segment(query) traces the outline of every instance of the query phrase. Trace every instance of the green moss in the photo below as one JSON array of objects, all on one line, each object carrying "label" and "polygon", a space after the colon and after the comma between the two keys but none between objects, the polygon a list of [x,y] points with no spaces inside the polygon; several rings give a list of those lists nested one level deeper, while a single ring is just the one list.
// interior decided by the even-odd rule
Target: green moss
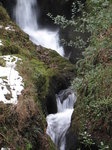
[{"label": "green moss", "polygon": [[15,45],[7,45],[9,46],[4,46],[0,47],[0,51],[2,55],[16,54],[18,54],[20,50],[19,47],[18,47]]},{"label": "green moss", "polygon": [[57,150],[56,146],[55,145],[49,137],[48,136],[48,140],[50,144],[49,143],[49,147],[48,150]]},{"label": "green moss", "polygon": [[49,82],[48,78],[47,73],[44,68],[36,68],[38,67],[34,68],[35,69],[34,76],[34,81],[36,85],[38,94],[41,99],[44,98],[45,98],[47,91],[48,93]]}]

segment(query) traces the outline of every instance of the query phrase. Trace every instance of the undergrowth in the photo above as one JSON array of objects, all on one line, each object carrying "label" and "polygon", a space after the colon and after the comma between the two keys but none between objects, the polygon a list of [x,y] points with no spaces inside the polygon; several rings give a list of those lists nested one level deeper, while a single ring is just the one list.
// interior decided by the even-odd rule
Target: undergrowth
[{"label": "undergrowth", "polygon": [[[102,1],[104,0],[99,0],[101,1],[89,1],[90,4],[95,3],[89,8],[94,8],[93,15],[91,12],[91,16],[88,17],[88,19],[87,23],[88,23],[87,27],[92,27],[90,41],[88,48],[87,47],[83,53],[84,58],[79,60],[77,63],[77,77],[73,82],[72,84],[74,88],[77,92],[77,102],[75,107],[75,111],[73,115],[73,118],[72,125],[77,124],[78,124],[80,132],[82,133],[86,131],[87,133],[91,135],[93,140],[97,146],[98,149],[106,150],[107,149],[112,149],[112,121],[111,123],[112,117],[112,18],[112,2],[108,0]],[[92,150],[92,144],[90,143],[91,144],[87,147]],[[74,126],[71,127],[74,128]],[[88,143],[84,144],[85,145]],[[103,143],[102,145],[100,144]]]}]

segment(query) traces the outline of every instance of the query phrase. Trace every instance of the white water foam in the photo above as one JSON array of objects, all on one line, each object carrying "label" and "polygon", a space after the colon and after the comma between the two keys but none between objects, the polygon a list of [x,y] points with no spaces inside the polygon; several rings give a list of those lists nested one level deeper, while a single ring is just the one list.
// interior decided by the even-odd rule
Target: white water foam
[{"label": "white water foam", "polygon": [[[73,111],[74,104],[76,100],[76,98],[72,90],[71,93],[70,93],[69,93],[67,97],[65,96],[64,96],[68,91],[70,92],[70,90],[71,89],[66,89],[68,90],[63,91],[58,95],[57,96],[57,101],[58,113],[54,114],[52,114],[48,115],[46,119],[48,124],[47,129],[47,133],[51,138],[56,145],[58,149],[59,150],[65,150],[66,139],[66,135],[65,137],[67,131],[70,126],[71,118]],[[62,100],[64,101],[61,101],[62,96],[63,98],[65,97],[65,99]]]},{"label": "white water foam", "polygon": [[30,36],[31,41],[35,43],[37,45],[42,45],[44,47],[49,48],[55,50],[62,56],[64,56],[64,52],[63,47],[60,46],[59,41],[59,35],[58,30],[53,32],[54,31],[52,31],[45,29],[39,29],[37,21],[37,15],[38,9],[37,5],[36,0],[17,0],[17,4],[14,12],[16,15],[16,21],[17,23],[23,30],[25,32]]}]

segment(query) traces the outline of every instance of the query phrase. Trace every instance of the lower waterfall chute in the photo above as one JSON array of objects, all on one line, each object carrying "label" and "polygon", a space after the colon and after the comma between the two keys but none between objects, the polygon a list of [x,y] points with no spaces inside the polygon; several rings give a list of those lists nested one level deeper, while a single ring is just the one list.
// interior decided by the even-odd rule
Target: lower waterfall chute
[{"label": "lower waterfall chute", "polygon": [[66,133],[69,127],[70,127],[71,119],[71,118],[73,111],[74,104],[76,100],[76,96],[75,95],[71,89],[69,89],[61,91],[58,95],[56,95],[57,104],[58,112],[56,114],[52,114],[48,115],[46,119],[48,124],[47,129],[47,133],[51,138],[52,140],[56,145],[58,149],[59,150],[65,150],[66,138]]}]

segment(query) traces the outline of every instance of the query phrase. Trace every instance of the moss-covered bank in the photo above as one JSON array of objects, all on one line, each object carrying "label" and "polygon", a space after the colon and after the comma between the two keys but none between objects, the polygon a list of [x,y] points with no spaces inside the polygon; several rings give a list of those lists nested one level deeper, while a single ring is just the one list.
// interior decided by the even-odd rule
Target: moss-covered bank
[{"label": "moss-covered bank", "polygon": [[[12,105],[6,105],[0,102],[0,147],[9,147],[13,149],[26,149],[51,150],[55,150],[56,148],[49,138],[47,137],[46,132],[46,123],[44,114],[56,112],[56,108],[55,93],[59,91],[60,89],[65,88],[70,84],[70,80],[74,74],[75,69],[74,66],[69,63],[69,61],[62,58],[54,51],[34,45],[29,39],[28,35],[27,35],[16,26],[14,22],[11,21],[5,9],[0,4],[0,39],[3,45],[0,48],[0,55],[4,55],[11,54],[15,55],[21,58],[23,63],[18,63],[17,68],[23,78],[25,88],[22,94],[18,99],[18,104],[14,106]],[[53,109],[49,108],[53,106]],[[9,27],[8,29],[5,27]]]}]

